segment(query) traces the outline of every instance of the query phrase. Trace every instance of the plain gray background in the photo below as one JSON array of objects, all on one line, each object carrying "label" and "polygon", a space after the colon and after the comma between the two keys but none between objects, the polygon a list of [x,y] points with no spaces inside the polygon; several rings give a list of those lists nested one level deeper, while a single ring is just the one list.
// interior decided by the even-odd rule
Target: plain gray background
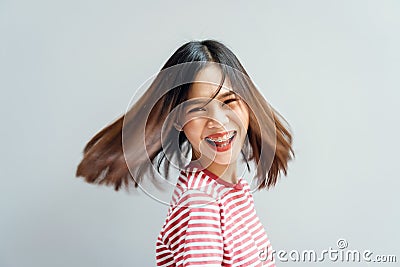
[{"label": "plain gray background", "polygon": [[[400,55],[400,2],[395,0],[283,1],[260,1],[249,3],[234,1],[45,1],[13,1],[1,0],[0,5],[0,72],[2,128],[1,141],[0,238],[0,267],[86,266],[155,266],[155,241],[166,215],[167,208],[140,191],[128,193],[85,183],[74,176],[84,145],[97,132],[124,112],[134,92],[141,84],[158,71],[171,54],[182,44],[193,39],[213,38],[222,41],[232,49],[269,102],[288,120],[293,131],[296,159],[290,163],[288,176],[283,178],[274,189],[254,194],[257,211],[275,250],[312,249],[318,251],[336,247],[336,240],[346,238],[350,249],[371,250],[374,254],[395,255],[400,261],[399,202],[398,157],[400,129],[398,116]],[[286,263],[277,262],[277,266],[335,265],[363,266],[367,263],[296,263],[290,261]]]}]

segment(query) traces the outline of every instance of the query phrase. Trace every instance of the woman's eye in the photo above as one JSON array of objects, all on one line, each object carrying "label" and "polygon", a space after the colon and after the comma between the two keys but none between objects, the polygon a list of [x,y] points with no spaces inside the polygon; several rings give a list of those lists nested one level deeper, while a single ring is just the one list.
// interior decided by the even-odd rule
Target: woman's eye
[{"label": "woman's eye", "polygon": [[200,107],[198,108],[194,108],[188,111],[191,112],[189,113],[194,112],[205,111],[205,109]]},{"label": "woman's eye", "polygon": [[238,100],[237,98],[230,98],[232,99],[228,99],[223,102],[223,105],[225,105],[229,104]]}]

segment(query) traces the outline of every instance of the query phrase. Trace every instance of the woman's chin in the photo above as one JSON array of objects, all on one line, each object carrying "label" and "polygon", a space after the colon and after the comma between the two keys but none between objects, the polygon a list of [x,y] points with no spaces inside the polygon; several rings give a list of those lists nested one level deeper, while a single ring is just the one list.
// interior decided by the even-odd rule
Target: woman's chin
[{"label": "woman's chin", "polygon": [[210,165],[214,163],[220,165],[229,165],[236,162],[240,153],[240,149],[236,147],[231,147],[233,148],[224,151],[211,147],[208,144],[202,147],[201,148],[200,153],[201,155],[200,160],[204,162],[208,162],[207,166],[208,165]]},{"label": "woman's chin", "polygon": [[237,162],[237,155],[236,157],[230,153],[225,153],[223,154],[219,153],[216,155],[214,155],[214,157],[207,155],[206,154],[206,158],[211,162],[209,163],[214,163],[220,165],[229,165]]}]

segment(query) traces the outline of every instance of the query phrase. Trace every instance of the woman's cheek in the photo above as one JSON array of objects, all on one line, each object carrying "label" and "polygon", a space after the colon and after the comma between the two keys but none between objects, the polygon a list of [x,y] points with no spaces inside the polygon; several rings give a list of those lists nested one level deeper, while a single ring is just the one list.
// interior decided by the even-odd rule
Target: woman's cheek
[{"label": "woman's cheek", "polygon": [[247,111],[242,109],[243,108],[236,108],[238,109],[234,109],[234,118],[233,118],[239,126],[244,128],[246,130],[248,129],[249,119],[249,115]]},{"label": "woman's cheek", "polygon": [[183,129],[187,138],[192,145],[196,145],[201,142],[200,141],[201,137],[200,138],[201,132],[201,128],[199,124],[200,123],[195,120],[191,120],[184,125]]}]

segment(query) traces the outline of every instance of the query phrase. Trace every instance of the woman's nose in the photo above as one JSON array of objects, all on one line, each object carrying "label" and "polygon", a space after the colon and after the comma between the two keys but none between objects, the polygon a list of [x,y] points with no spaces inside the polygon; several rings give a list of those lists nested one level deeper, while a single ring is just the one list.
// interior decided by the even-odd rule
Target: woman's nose
[{"label": "woman's nose", "polygon": [[228,113],[223,109],[218,107],[214,107],[209,109],[207,126],[210,128],[215,128],[213,127],[219,128],[225,126],[229,121]]}]

